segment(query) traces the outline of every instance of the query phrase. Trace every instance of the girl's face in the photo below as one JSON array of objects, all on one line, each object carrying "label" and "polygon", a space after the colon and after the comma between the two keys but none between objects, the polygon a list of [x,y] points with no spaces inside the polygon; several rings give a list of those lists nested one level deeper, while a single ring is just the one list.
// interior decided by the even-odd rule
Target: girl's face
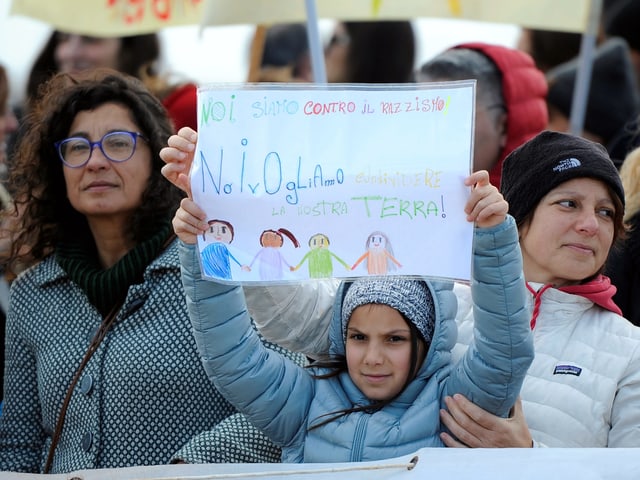
[{"label": "girl's face", "polygon": [[[98,146],[94,146],[89,160],[83,167],[73,168],[63,165],[63,171],[69,201],[75,209],[89,218],[98,217],[114,217],[121,216],[127,219],[140,205],[152,171],[151,151],[145,140],[138,137],[133,155],[127,160],[119,163],[113,162],[106,158]],[[67,137],[83,137],[92,142],[99,141],[105,134],[115,131],[140,132],[140,128],[134,123],[127,108],[117,103],[106,103],[92,110],[78,112],[71,126]]]},{"label": "girl's face", "polygon": [[604,183],[598,180],[589,178],[578,178],[563,183],[549,192],[538,204],[530,221],[520,228],[520,244],[523,255],[525,278],[529,281],[553,285],[557,287],[579,283],[597,273],[604,265],[614,238],[614,219],[615,207],[612,199]]},{"label": "girl's face", "polygon": [[77,73],[81,71],[101,67],[119,70],[119,57],[121,45],[121,40],[118,38],[102,38],[60,33],[58,38],[54,53],[54,57],[60,73]]},{"label": "girl's face", "polygon": [[[390,400],[399,394],[407,382],[411,367],[411,331],[402,315],[396,310],[386,305],[374,304],[368,304],[357,307],[353,312],[348,323],[346,339],[346,357],[348,372],[354,383],[369,399],[379,401]],[[424,343],[419,341],[418,359],[424,356]]]}]

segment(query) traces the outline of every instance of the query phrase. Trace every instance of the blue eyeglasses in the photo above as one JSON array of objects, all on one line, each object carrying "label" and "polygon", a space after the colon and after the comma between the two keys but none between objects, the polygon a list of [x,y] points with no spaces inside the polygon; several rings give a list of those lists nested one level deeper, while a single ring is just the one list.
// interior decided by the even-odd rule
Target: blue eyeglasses
[{"label": "blue eyeglasses", "polygon": [[94,147],[98,146],[103,154],[108,160],[118,163],[129,160],[135,152],[137,144],[138,137],[147,140],[140,133],[127,131],[116,131],[105,134],[99,141],[93,142],[83,137],[72,137],[53,143],[62,162],[67,166],[71,168],[78,168],[83,166],[88,162],[91,157]]}]

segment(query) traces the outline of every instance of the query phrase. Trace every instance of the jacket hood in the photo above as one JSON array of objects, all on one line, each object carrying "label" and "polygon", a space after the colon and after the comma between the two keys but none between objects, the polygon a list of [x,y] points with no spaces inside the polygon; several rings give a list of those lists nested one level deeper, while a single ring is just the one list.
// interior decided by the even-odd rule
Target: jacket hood
[{"label": "jacket hood", "polygon": [[545,129],[548,122],[548,115],[546,102],[547,84],[544,73],[536,67],[532,58],[525,52],[515,49],[497,45],[476,42],[456,45],[452,48],[465,48],[479,51],[491,59],[495,64],[502,75],[502,89],[507,115],[507,136],[505,145],[497,162],[490,172],[490,180],[493,185],[499,186],[503,160],[513,150]]},{"label": "jacket hood", "polygon": [[[443,367],[450,363],[451,351],[457,341],[457,327],[455,320],[457,309],[457,299],[453,291],[453,282],[423,278],[434,299],[435,315],[435,326],[432,340],[424,362],[416,377],[426,379]],[[345,356],[345,341],[342,328],[342,306],[344,297],[353,282],[349,280],[341,283],[337,293],[329,330],[329,339],[330,343],[329,352],[332,356]]]}]

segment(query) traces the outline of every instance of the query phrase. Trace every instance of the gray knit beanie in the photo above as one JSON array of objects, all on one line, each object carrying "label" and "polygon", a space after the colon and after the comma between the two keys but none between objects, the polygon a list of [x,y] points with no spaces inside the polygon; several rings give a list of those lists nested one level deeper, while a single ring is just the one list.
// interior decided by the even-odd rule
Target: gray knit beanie
[{"label": "gray knit beanie", "polygon": [[352,313],[357,307],[367,304],[380,304],[390,306],[404,315],[417,329],[427,343],[431,342],[435,326],[435,308],[433,298],[429,289],[424,281],[398,276],[362,277],[354,281],[344,297],[342,308],[342,325],[343,337],[346,337],[347,326]]},{"label": "gray knit beanie", "polygon": [[516,149],[506,157],[503,164],[500,190],[509,205],[509,212],[519,225],[529,213],[535,209],[542,198],[550,191],[562,183],[577,178],[585,177],[600,180],[610,188],[625,206],[624,191],[618,171],[603,146],[598,143],[570,134],[548,131],[544,131]]}]

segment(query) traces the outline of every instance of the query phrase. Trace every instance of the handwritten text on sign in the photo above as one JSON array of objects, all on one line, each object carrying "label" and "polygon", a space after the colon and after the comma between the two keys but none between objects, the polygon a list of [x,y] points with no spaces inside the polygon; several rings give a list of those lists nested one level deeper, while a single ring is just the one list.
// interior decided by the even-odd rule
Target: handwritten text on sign
[{"label": "handwritten text on sign", "polygon": [[193,14],[200,14],[203,0],[106,0],[107,4],[107,10],[121,18],[123,23],[128,24],[142,23],[146,21],[158,21],[170,23],[174,20],[178,20],[183,17]]},{"label": "handwritten text on sign", "polygon": [[38,19],[47,23],[55,29],[71,33],[101,37],[124,36],[156,32],[166,27],[172,26],[200,24],[203,13],[204,0],[59,0],[47,2],[40,0],[12,0],[10,13]]},{"label": "handwritten text on sign", "polygon": [[438,84],[327,87],[267,85],[260,86],[202,87],[198,91],[199,141],[191,177],[194,200],[206,210],[210,227],[199,243],[203,272],[206,277],[245,282],[276,282],[314,278],[387,274],[422,275],[469,279],[472,229],[462,210],[469,193],[462,181],[470,172],[475,82],[455,82]]}]

